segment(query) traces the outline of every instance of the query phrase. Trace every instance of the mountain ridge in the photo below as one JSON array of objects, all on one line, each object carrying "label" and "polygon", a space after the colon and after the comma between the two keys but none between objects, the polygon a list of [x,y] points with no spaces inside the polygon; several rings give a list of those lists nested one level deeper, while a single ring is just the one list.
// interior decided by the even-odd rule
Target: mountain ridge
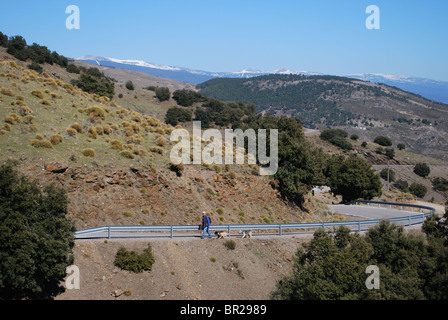
[{"label": "mountain ridge", "polygon": [[[323,73],[302,70],[298,71],[284,67],[276,69],[272,71],[260,70],[247,68],[239,71],[231,72],[215,72],[200,70],[196,70],[182,67],[161,65],[140,60],[130,59],[120,59],[90,55],[87,55],[75,58],[75,60],[108,67],[127,69],[133,71],[138,71],[165,78],[195,84],[199,84],[214,78],[249,78],[257,76],[273,74],[312,75],[327,75]],[[448,103],[448,82],[419,77],[388,74],[372,73],[364,73],[362,74],[356,74],[334,75],[335,76],[354,78],[365,81],[384,84],[417,94],[434,101],[442,103]]]}]

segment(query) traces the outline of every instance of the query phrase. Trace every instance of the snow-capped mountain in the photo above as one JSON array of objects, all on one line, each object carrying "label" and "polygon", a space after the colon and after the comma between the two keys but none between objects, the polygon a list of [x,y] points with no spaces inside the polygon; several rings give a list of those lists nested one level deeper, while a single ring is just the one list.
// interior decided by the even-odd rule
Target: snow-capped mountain
[{"label": "snow-capped mountain", "polygon": [[[320,73],[305,71],[293,71],[287,68],[282,68],[271,71],[248,69],[235,72],[212,72],[185,68],[173,66],[160,65],[138,60],[125,60],[87,55],[75,59],[77,60],[96,65],[142,72],[156,76],[189,83],[194,84],[198,84],[214,78],[224,78],[228,77],[237,78],[247,78],[264,75],[273,74],[284,74],[323,75]],[[340,75],[367,81],[394,86],[403,90],[418,94],[426,98],[436,101],[448,104],[448,82],[438,81],[429,79],[406,76],[368,73],[370,74],[354,74]]]},{"label": "snow-capped mountain", "polygon": [[156,76],[196,84],[215,78],[229,77],[246,78],[270,74],[296,74],[317,75],[318,73],[303,71],[292,71],[286,68],[283,68],[272,71],[267,71],[251,69],[246,69],[235,72],[213,72],[170,66],[160,65],[138,60],[123,60],[112,58],[93,56],[90,55],[77,58],[75,60],[81,61],[97,65],[143,72]]},{"label": "snow-capped mountain", "polygon": [[407,76],[399,75],[377,74],[367,73],[369,74],[355,74],[345,75],[348,77],[359,79],[364,81],[368,81],[376,83],[382,83],[390,86],[394,86],[400,89],[420,95],[426,98],[439,102],[448,104],[448,82],[432,80],[430,79]]}]

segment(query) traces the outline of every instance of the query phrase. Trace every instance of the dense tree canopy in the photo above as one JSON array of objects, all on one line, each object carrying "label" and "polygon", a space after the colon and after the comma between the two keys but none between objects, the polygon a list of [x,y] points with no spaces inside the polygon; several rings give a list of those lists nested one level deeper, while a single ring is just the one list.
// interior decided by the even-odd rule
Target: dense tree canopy
[{"label": "dense tree canopy", "polygon": [[36,182],[32,181],[18,173],[12,164],[7,164],[0,167],[0,299],[48,298],[57,294],[60,289],[59,283],[65,276],[65,270],[73,261],[72,249],[74,245],[74,227],[70,219],[66,216],[68,203],[66,191],[54,185],[48,185],[42,191]]},{"label": "dense tree canopy", "polygon": [[[306,246],[298,248],[294,261],[294,268],[292,274],[280,280],[272,294],[272,299],[325,300],[353,299],[366,300],[374,299],[385,300],[393,300],[448,299],[448,231],[447,224],[448,213],[442,218],[434,215],[424,223],[423,228],[425,235],[405,232],[403,228],[392,224],[387,221],[381,221],[379,225],[369,229],[364,237],[357,233],[351,233],[347,227],[341,227],[332,233],[327,233],[320,229],[316,231],[312,240]],[[368,289],[366,285],[368,274],[365,269],[372,265],[377,266],[379,274],[379,289]]]},{"label": "dense tree canopy", "polygon": [[358,199],[363,199],[370,200],[373,198],[381,195],[381,182],[379,177],[367,162],[363,159],[359,157],[352,157],[345,159],[341,156],[335,156],[330,159],[327,166],[328,185],[333,193],[336,195],[342,195],[343,201],[344,203]]}]

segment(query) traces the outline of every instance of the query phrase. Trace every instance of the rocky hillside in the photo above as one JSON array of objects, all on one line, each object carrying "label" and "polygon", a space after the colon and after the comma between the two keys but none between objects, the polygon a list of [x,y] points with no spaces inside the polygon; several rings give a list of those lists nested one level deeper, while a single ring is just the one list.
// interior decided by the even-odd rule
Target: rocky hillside
[{"label": "rocky hillside", "polygon": [[325,213],[325,207],[311,201],[307,203],[311,213],[303,212],[283,201],[272,187],[269,178],[256,175],[255,167],[247,165],[212,166],[187,166],[180,176],[169,168],[170,134],[174,128],[162,122],[166,110],[177,103],[172,100],[158,103],[153,91],[137,88],[120,98],[116,97],[126,90],[119,83],[113,100],[84,92],[66,81],[74,77],[58,66],[45,65],[41,74],[27,68],[25,63],[20,62],[3,52],[0,58],[0,117],[1,121],[0,140],[1,152],[0,161],[17,160],[22,171],[44,183],[55,182],[67,188],[70,201],[69,213],[75,222],[78,229],[109,224],[198,224],[201,212],[205,210],[210,213],[215,223],[259,223],[304,221],[330,219]]}]

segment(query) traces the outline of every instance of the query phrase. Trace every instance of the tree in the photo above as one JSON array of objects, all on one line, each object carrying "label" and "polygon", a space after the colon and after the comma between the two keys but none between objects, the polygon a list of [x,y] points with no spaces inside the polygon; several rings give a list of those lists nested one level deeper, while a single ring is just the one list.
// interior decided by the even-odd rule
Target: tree
[{"label": "tree", "polygon": [[430,174],[430,170],[429,166],[425,163],[419,163],[414,166],[414,173],[422,177],[426,177]]},{"label": "tree", "polygon": [[381,170],[380,175],[381,178],[387,181],[388,179],[392,182],[395,181],[395,171],[385,168]]},{"label": "tree", "polygon": [[175,126],[180,122],[187,122],[191,121],[192,117],[192,111],[187,109],[177,108],[179,107],[175,107],[168,109],[168,110],[165,117],[165,122],[170,125]]},{"label": "tree", "polygon": [[107,77],[96,68],[91,67],[82,73],[78,80],[72,80],[72,84],[76,85],[81,89],[87,92],[97,94],[101,96],[105,96],[111,99],[113,98],[115,90],[114,84],[111,79]]},{"label": "tree", "polygon": [[192,106],[195,102],[199,102],[204,100],[204,99],[200,93],[190,90],[183,89],[181,90],[177,90],[173,92],[173,99],[176,101],[178,105],[183,106]]},{"label": "tree", "polygon": [[323,141],[324,140],[328,141],[335,137],[339,137],[346,138],[348,135],[349,134],[345,131],[341,129],[326,129],[321,132],[320,137]]},{"label": "tree", "polygon": [[412,183],[409,188],[409,191],[416,196],[422,198],[426,195],[427,191],[427,189],[424,185],[416,183]]},{"label": "tree", "polygon": [[270,298],[274,299],[297,300],[315,300],[360,299],[368,297],[370,293],[365,284],[365,267],[371,264],[370,258],[373,253],[372,246],[362,237],[358,234],[351,233],[347,227],[339,227],[334,234],[327,233],[320,229],[315,232],[313,238],[305,249],[299,248],[296,253],[294,260],[294,271],[291,276],[287,276],[280,280]]},{"label": "tree", "polygon": [[132,91],[133,90],[135,89],[134,86],[133,82],[129,80],[130,81],[127,81],[125,85],[127,89]]},{"label": "tree", "polygon": [[396,188],[403,192],[408,192],[409,190],[409,183],[407,181],[400,179],[394,185]]},{"label": "tree", "polygon": [[401,143],[397,145],[397,148],[400,150],[404,150],[406,148],[405,144]]},{"label": "tree", "polygon": [[[289,276],[283,277],[277,284],[270,298],[288,300],[357,299],[399,300],[448,299],[448,236],[447,219],[440,219],[437,215],[433,215],[424,223],[423,230],[426,235],[404,232],[404,228],[383,220],[377,226],[369,228],[364,236],[357,233],[351,233],[347,227],[340,227],[333,232],[327,233],[320,229],[315,232],[311,241],[298,249],[294,258],[293,273]],[[369,265],[374,265],[378,267],[380,272],[380,287],[376,290],[367,290],[365,283],[368,275],[364,272]]]},{"label": "tree", "polygon": [[165,101],[166,101],[170,99],[170,92],[169,88],[165,87],[159,87],[161,88],[157,88],[155,92],[157,100],[158,98],[160,102]]},{"label": "tree", "polygon": [[66,68],[67,72],[71,73],[80,74],[81,71],[80,70],[75,64],[68,64]]},{"label": "tree", "polygon": [[385,153],[385,154],[389,159],[393,159],[395,155],[395,150],[392,148],[386,148]]},{"label": "tree", "polygon": [[74,227],[70,219],[66,216],[68,201],[66,191],[53,184],[46,186],[41,190],[36,181],[31,181],[26,177],[18,173],[13,164],[9,163],[0,167],[0,298],[7,299],[42,298],[54,297],[61,289],[60,282],[66,276],[65,268],[73,263]]},{"label": "tree", "polygon": [[382,146],[392,146],[392,140],[390,138],[383,136],[377,136],[374,140],[374,142]]},{"label": "tree", "polygon": [[344,203],[358,199],[365,199],[369,200],[373,198],[381,195],[381,185],[380,178],[366,161],[359,157],[352,157],[345,159],[341,156],[334,156],[329,162],[327,170],[328,183],[334,195],[342,195]]}]

